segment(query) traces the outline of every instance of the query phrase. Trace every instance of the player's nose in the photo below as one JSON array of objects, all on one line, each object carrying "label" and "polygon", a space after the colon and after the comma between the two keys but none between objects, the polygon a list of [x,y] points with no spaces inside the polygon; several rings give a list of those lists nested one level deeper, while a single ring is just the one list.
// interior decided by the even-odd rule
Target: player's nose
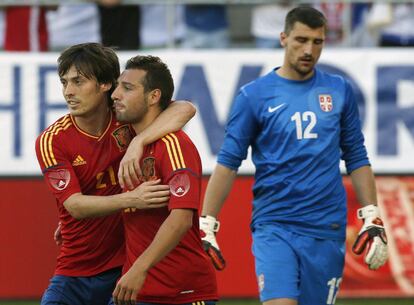
[{"label": "player's nose", "polygon": [[113,92],[111,96],[112,100],[116,101],[120,99],[119,96],[120,96],[119,91],[119,87],[117,86]]},{"label": "player's nose", "polygon": [[73,96],[74,94],[74,86],[71,84],[69,83],[64,87],[63,92],[64,90],[64,95],[68,97]]}]

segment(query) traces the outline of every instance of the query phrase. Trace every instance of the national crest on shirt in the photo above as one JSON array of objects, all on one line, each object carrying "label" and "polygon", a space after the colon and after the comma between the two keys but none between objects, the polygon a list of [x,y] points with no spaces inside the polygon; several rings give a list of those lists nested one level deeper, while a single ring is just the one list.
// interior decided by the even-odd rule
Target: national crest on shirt
[{"label": "national crest on shirt", "polygon": [[151,156],[152,157],[147,157],[143,159],[142,163],[141,172],[142,170],[142,175],[140,178],[141,181],[146,182],[144,181],[149,181],[156,180],[157,178],[155,170],[155,158]]},{"label": "national crest on shirt", "polygon": [[[155,163],[155,159],[152,155],[143,159],[141,165],[141,169],[142,175],[139,176],[139,180],[142,184],[142,182],[151,181],[157,180],[158,178],[156,175]],[[126,213],[136,212],[137,208],[128,208],[124,209],[125,214]]]},{"label": "national crest on shirt", "polygon": [[325,112],[329,112],[332,111],[333,107],[333,105],[332,96],[328,94],[320,94],[319,97],[319,103],[321,110]]},{"label": "national crest on shirt", "polygon": [[126,125],[124,125],[116,129],[112,132],[112,135],[115,139],[120,151],[125,151],[132,140],[133,137],[131,132],[128,126]]}]

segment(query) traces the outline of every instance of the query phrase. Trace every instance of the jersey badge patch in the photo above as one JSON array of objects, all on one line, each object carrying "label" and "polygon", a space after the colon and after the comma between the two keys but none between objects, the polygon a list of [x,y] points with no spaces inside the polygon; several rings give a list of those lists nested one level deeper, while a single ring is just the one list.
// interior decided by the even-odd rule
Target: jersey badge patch
[{"label": "jersey badge patch", "polygon": [[57,170],[51,170],[46,172],[45,175],[47,179],[47,180],[52,187],[57,190],[60,191],[64,190],[69,184],[71,178],[70,176],[70,172],[66,169],[59,169]]},{"label": "jersey badge patch", "polygon": [[72,163],[72,166],[76,167],[75,166],[85,165],[86,163],[86,162],[81,155],[78,155]]},{"label": "jersey badge patch", "polygon": [[181,197],[187,194],[190,189],[190,179],[187,173],[183,172],[176,175],[171,179],[169,183],[170,189],[171,194],[177,197]]},{"label": "jersey badge patch", "polygon": [[320,95],[319,96],[319,103],[321,110],[325,112],[329,112],[332,111],[333,107],[333,103],[331,95],[326,94],[322,94]]},{"label": "jersey badge patch", "polygon": [[157,178],[155,172],[155,158],[153,157],[146,157],[148,158],[144,158],[142,162],[142,168],[141,166],[142,171],[142,175],[140,178],[141,181],[146,182],[144,181],[149,181],[156,180]]},{"label": "jersey badge patch", "polygon": [[131,141],[133,137],[129,128],[127,125],[124,125],[116,129],[112,132],[112,135],[115,139],[120,151],[122,151],[126,150]]}]

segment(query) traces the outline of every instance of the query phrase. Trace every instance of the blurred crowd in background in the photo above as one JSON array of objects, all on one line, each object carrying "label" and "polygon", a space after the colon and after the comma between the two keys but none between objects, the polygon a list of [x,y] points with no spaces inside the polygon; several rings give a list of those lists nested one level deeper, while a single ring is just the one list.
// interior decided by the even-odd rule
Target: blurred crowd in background
[{"label": "blurred crowd in background", "polygon": [[[279,34],[283,29],[285,15],[292,7],[297,6],[297,1],[277,1],[277,4],[259,4],[227,5],[207,4],[197,5],[183,4],[171,5],[165,4],[123,5],[120,0],[99,0],[78,4],[63,4],[55,6],[4,6],[0,11],[0,49],[7,51],[59,51],[71,45],[84,42],[100,42],[105,45],[114,47],[120,50],[130,50],[164,48],[279,48]],[[310,1],[307,3],[322,11],[328,19],[327,47],[414,47],[414,1],[387,3],[374,1],[369,2]]]}]

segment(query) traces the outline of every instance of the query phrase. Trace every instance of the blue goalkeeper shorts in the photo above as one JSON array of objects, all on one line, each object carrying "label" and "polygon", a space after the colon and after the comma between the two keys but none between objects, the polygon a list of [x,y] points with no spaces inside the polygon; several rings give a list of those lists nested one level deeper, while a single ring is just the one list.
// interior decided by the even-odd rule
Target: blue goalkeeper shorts
[{"label": "blue goalkeeper shorts", "polygon": [[329,305],[334,304],[342,278],[345,254],[345,245],[344,241],[321,239],[301,235],[285,230],[281,226],[272,224],[263,224],[256,227],[253,233],[253,241],[252,250],[255,257],[255,267],[261,302],[279,298],[288,298],[297,300],[299,305]]},{"label": "blue goalkeeper shorts", "polygon": [[56,275],[50,280],[50,283],[43,296],[40,304],[42,305],[107,305],[110,300],[117,281],[121,274],[121,268],[115,268],[94,276],[88,277],[75,277]]}]

